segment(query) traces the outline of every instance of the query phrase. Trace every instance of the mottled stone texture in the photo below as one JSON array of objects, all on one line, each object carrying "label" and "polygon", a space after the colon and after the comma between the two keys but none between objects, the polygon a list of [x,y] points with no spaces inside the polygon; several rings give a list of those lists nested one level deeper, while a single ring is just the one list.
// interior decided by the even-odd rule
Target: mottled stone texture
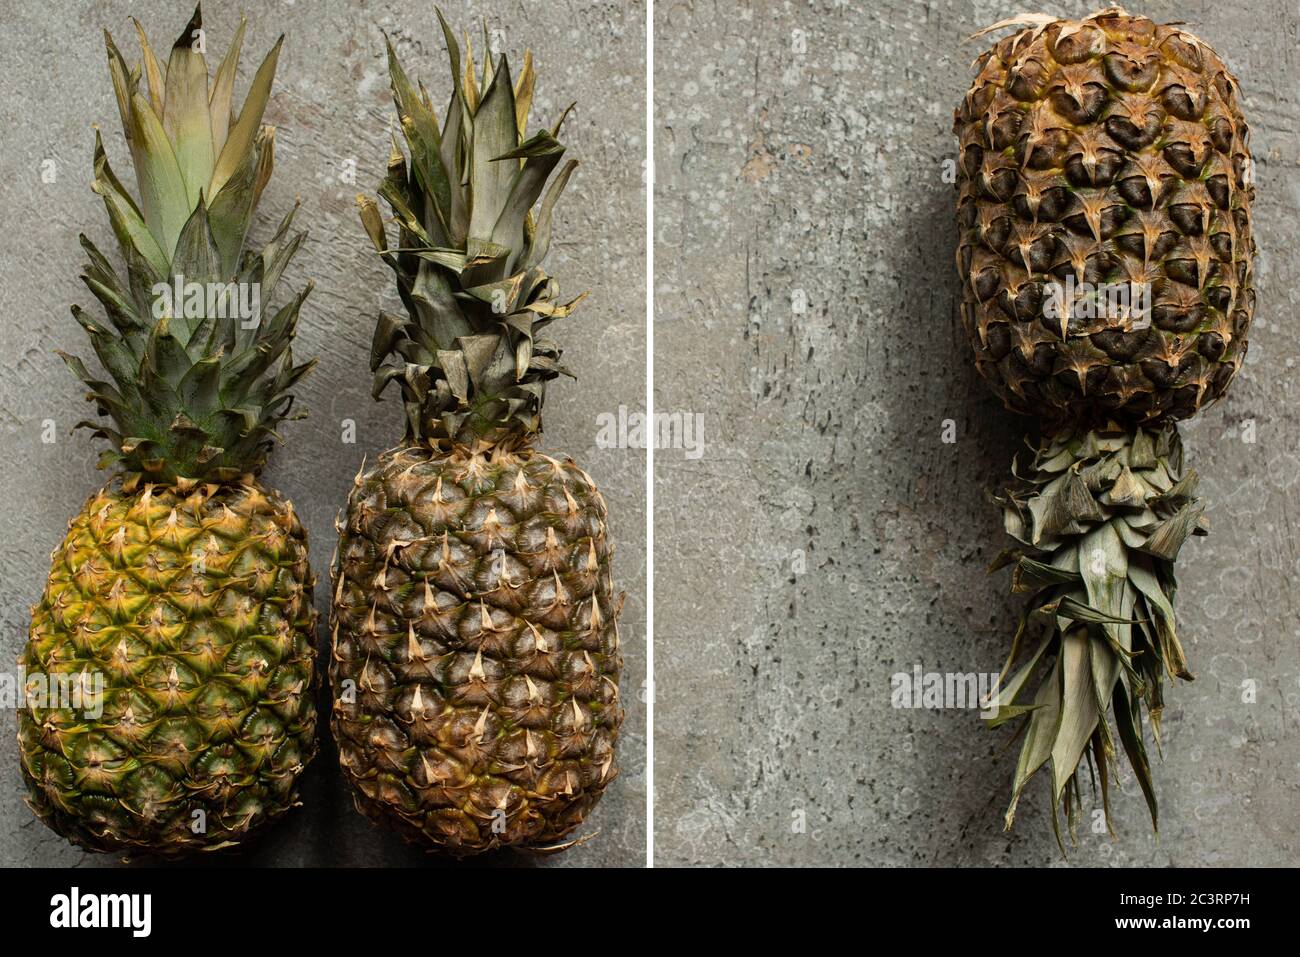
[{"label": "mottled stone texture", "polygon": [[[1029,423],[1003,411],[978,376],[958,321],[953,188],[942,167],[957,156],[951,116],[970,82],[969,64],[991,39],[964,43],[967,34],[1036,4],[875,2],[733,4],[667,1],[657,5],[656,410],[703,413],[707,450],[697,461],[667,449],[656,456],[656,860],[666,864],[1058,865],[1045,779],[1030,785],[1010,836],[1000,829],[1016,757],[1009,727],[989,733],[971,711],[893,710],[889,676],[898,671],[997,671],[1019,609],[1004,572],[989,578],[983,570],[1004,543],[998,511],[985,497],[1002,479]],[[1189,462],[1200,474],[1214,532],[1186,546],[1180,564],[1181,633],[1197,681],[1168,691],[1165,758],[1155,768],[1163,822],[1157,842],[1131,772],[1115,797],[1120,842],[1086,832],[1069,860],[1078,865],[1284,865],[1300,856],[1300,698],[1297,515],[1300,505],[1300,416],[1297,412],[1300,180],[1298,8],[1289,0],[1235,7],[1157,1],[1139,11],[1161,21],[1180,20],[1215,47],[1241,79],[1257,162],[1258,310],[1248,360],[1225,400],[1183,427]],[[1078,17],[1101,4],[1068,2],[1050,9]],[[1255,703],[1242,703],[1244,680],[1257,683]],[[956,443],[943,443],[945,420],[952,420]]]},{"label": "mottled stone texture", "polygon": [[[11,80],[0,94],[5,175],[0,177],[2,350],[0,412],[6,451],[0,463],[0,648],[9,674],[48,570],[48,556],[73,516],[100,482],[96,442],[85,433],[69,435],[73,423],[88,414],[78,384],[52,352],[56,347],[91,355],[68,311],[69,303],[98,308],[76,277],[84,257],[75,237],[83,229],[103,250],[116,249],[101,202],[89,189],[94,122],[100,124],[117,173],[133,183],[103,55],[102,27],[111,28],[124,51],[136,49],[128,15],[140,17],[158,50],[166,50],[191,11],[185,4],[157,1],[51,4],[25,1],[7,5],[0,57]],[[571,100],[579,105],[565,126],[570,155],[583,161],[558,207],[549,269],[569,292],[592,291],[575,316],[552,327],[579,381],[560,380],[549,391],[544,446],[573,455],[601,487],[609,505],[616,585],[628,592],[621,630],[626,664],[623,701],[628,713],[618,751],[622,772],[583,831],[598,832],[590,842],[544,860],[496,853],[474,863],[542,862],[548,866],[638,864],[644,861],[644,457],[640,450],[597,448],[598,415],[641,405],[644,362],[644,6],[590,2],[518,5],[442,3],[451,22],[474,30],[485,15],[490,31],[504,31],[504,49],[514,54],[531,45],[539,70],[534,115],[550,123]],[[311,233],[289,270],[294,287],[313,277],[317,286],[303,308],[295,355],[321,359],[298,392],[309,419],[284,426],[285,446],[274,451],[264,480],[291,498],[310,533],[318,609],[328,612],[328,563],[335,539],[332,524],[361,462],[395,443],[402,431],[400,404],[371,401],[367,358],[377,308],[400,309],[390,278],[360,228],[353,199],[358,190],[372,192],[383,173],[392,119],[381,30],[392,36],[406,66],[442,98],[448,68],[432,5],[337,1],[293,4],[247,0],[249,20],[237,96],[280,31],[288,34],[266,120],[277,126],[275,175],[263,199],[253,237],[264,240],[297,196],[303,203],[295,224]],[[430,859],[355,813],[322,720],[322,751],[301,782],[302,807],[291,812],[245,853],[204,859],[204,863],[327,865],[417,864]],[[112,858],[83,855],[40,824],[23,804],[11,708],[0,734],[0,865],[111,864]],[[209,3],[206,25],[216,49],[224,49],[238,22],[238,4]],[[56,182],[42,182],[42,163],[54,162]],[[345,419],[355,423],[355,443],[342,442]],[[58,435],[53,445],[40,441],[47,420]]]}]

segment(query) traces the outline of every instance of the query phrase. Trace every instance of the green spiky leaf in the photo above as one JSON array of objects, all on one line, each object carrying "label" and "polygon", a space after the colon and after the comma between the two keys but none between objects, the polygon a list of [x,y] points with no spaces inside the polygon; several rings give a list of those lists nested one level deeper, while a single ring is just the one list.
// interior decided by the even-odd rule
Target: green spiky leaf
[{"label": "green spiky leaf", "polygon": [[553,207],[572,170],[571,162],[555,177],[564,149],[553,131],[526,132],[536,78],[529,55],[515,85],[506,56],[477,70],[470,48],[462,60],[460,43],[438,10],[451,72],[445,119],[439,130],[428,91],[407,72],[391,42],[387,47],[394,104],[405,149],[395,143],[388,159],[388,172],[378,189],[398,227],[397,242],[391,243],[376,203],[363,197],[359,202],[362,226],[378,254],[393,271],[410,321],[396,322],[381,314],[370,357],[376,394],[393,381],[402,389],[409,440],[497,441],[538,431],[546,381],[567,372],[559,363],[560,350],[550,339],[542,348],[535,335],[547,322],[565,317],[581,297],[562,304],[557,283],[539,268],[549,244]]},{"label": "green spiky leaf", "polygon": [[138,22],[144,66],[129,70],[110,34],[105,36],[109,70],[140,190],[139,202],[123,186],[109,164],[101,136],[96,132],[93,189],[103,198],[126,268],[124,284],[105,256],[83,237],[88,262],[83,279],[111,322],[105,325],[74,306],[73,312],[114,386],[91,373],[77,357],[64,356],[66,364],[87,386],[97,411],[114,421],[84,424],[113,445],[101,462],[157,482],[184,480],[226,481],[261,470],[278,423],[288,414],[293,398],[287,391],[313,364],[293,364],[289,347],[306,289],[277,311],[270,302],[286,263],[302,241],[302,234],[288,234],[291,212],[264,251],[245,255],[247,232],[273,164],[273,131],[259,126],[269,93],[279,43],[258,71],[236,124],[227,124],[243,24],[210,87],[206,60],[192,42],[203,21],[198,8],[172,49],[165,73],[160,67]]}]

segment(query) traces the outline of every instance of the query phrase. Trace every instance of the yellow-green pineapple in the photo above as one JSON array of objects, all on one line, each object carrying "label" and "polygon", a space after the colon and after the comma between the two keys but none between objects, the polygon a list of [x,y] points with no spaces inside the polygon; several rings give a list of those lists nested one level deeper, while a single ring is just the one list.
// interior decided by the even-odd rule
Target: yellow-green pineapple
[{"label": "yellow-green pineapple", "polygon": [[[88,501],[55,551],[46,590],[32,612],[30,637],[19,661],[28,676],[28,703],[18,715],[21,765],[33,810],[54,830],[89,850],[174,854],[228,846],[295,804],[295,779],[315,753],[313,576],[308,564],[306,535],[289,502],[256,479],[293,400],[288,391],[312,364],[293,364],[290,347],[305,289],[276,311],[271,304],[283,271],[304,236],[290,231],[292,211],[261,250],[245,250],[246,232],[273,166],[273,128],[261,125],[276,66],[279,41],[260,66],[237,116],[231,102],[244,24],[211,80],[203,53],[201,12],[197,9],[163,65],[155,57],[139,25],[143,65],[130,69],[106,33],[109,68],[138,182],[138,202],[115,176],[97,134],[93,188],[104,200],[125,266],[125,277],[82,235],[89,261],[83,279],[103,307],[107,323],[73,307],[107,376],[96,376],[75,356],[63,355],[103,419],[82,423],[111,444],[100,462],[118,473]],[[78,697],[45,693],[69,685],[90,693]]]}]

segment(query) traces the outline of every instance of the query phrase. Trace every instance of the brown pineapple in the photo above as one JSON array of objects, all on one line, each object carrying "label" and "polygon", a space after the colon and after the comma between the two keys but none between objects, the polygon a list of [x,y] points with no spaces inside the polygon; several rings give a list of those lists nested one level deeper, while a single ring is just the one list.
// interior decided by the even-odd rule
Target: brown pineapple
[{"label": "brown pineapple", "polygon": [[[1186,418],[1222,394],[1243,360],[1253,311],[1250,154],[1237,81],[1209,47],[1181,29],[1110,10],[1081,21],[1040,21],[1001,41],[977,60],[978,74],[955,118],[959,146],[958,267],[964,281],[961,315],[980,370],[1011,410],[1068,423],[1144,423]],[[1146,319],[1075,308],[1082,315],[1046,316],[1044,286],[1073,278],[1077,283],[1148,284],[1151,310]]]},{"label": "brown pineapple", "polygon": [[1185,470],[1176,424],[1222,395],[1243,361],[1253,311],[1250,154],[1237,81],[1209,47],[1185,30],[1110,8],[1076,22],[1033,14],[994,25],[1021,27],[977,59],[977,77],[954,117],[960,146],[957,263],[963,282],[962,318],[979,370],[1010,409],[1042,419],[1042,439],[1001,499],[1007,532],[1017,541],[996,564],[1014,566],[1013,590],[1030,594],[995,699],[993,725],[1024,716],[1027,726],[1006,821],[1009,828],[1026,781],[1051,761],[1054,797],[1073,827],[1083,799],[1078,770],[1086,753],[1096,772],[1107,817],[1114,756],[1123,748],[1157,822],[1157,806],[1143,734],[1142,705],[1159,743],[1163,675],[1191,679],[1174,623],[1175,559],[1187,536],[1204,533],[1195,471]]},{"label": "brown pineapple", "polygon": [[575,164],[568,163],[541,194],[563,151],[552,130],[524,134],[534,82],[530,57],[515,84],[504,56],[477,76],[471,57],[462,75],[458,43],[444,24],[455,86],[440,130],[424,87],[414,88],[389,47],[391,81],[411,164],[395,144],[381,193],[392,209],[400,241],[391,248],[375,202],[361,197],[363,224],[385,262],[394,270],[408,316],[380,315],[371,358],[376,395],[393,379],[401,389],[406,412],[406,439],[358,476],[339,526],[340,540],[333,571],[333,729],[359,810],[415,842],[466,854],[503,846],[554,847],[581,824],[615,775],[614,748],[620,723],[618,619],[622,599],[613,590],[605,504],[590,477],[569,459],[545,455],[535,447],[546,383],[561,372],[559,345],[539,333],[575,305],[558,301],[558,285],[538,267],[550,242],[551,210]]}]

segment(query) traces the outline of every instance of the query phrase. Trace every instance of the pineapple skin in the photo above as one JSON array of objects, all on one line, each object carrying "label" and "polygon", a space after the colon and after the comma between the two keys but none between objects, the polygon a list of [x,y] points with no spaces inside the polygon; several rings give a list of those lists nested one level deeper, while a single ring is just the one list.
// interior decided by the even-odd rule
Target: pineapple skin
[{"label": "pineapple skin", "polygon": [[[955,116],[954,131],[960,141],[957,266],[963,281],[961,317],[979,369],[1009,409],[1064,424],[1115,421],[1135,425],[1189,417],[1224,393],[1244,359],[1254,306],[1249,135],[1237,81],[1210,47],[1179,28],[1111,10],[1080,21],[1061,20],[1004,38],[976,61],[978,74]],[[1110,317],[1057,319],[1044,316],[1044,285],[1070,278],[1091,283],[1148,283],[1152,320],[1146,329]]]},{"label": "pineapple skin", "polygon": [[43,596],[32,610],[30,637],[18,661],[28,675],[102,674],[102,715],[93,718],[83,709],[39,707],[32,699],[18,714],[20,761],[30,806],[49,827],[85,849],[112,852],[149,852],[167,857],[230,846],[295,805],[297,776],[315,754],[315,612],[305,531],[288,501],[249,478],[240,484],[124,487],[117,480],[91,497],[51,556],[52,568]]},{"label": "pineapple skin", "polygon": [[569,459],[552,458],[528,447],[439,448],[407,443],[383,454],[372,469],[358,475],[339,525],[340,538],[332,569],[332,728],[358,810],[374,821],[394,828],[409,842],[463,856],[506,846],[552,847],[581,824],[615,776],[614,751],[622,716],[617,685],[622,664],[617,625],[623,596],[614,594],[605,503],[590,477]]}]

